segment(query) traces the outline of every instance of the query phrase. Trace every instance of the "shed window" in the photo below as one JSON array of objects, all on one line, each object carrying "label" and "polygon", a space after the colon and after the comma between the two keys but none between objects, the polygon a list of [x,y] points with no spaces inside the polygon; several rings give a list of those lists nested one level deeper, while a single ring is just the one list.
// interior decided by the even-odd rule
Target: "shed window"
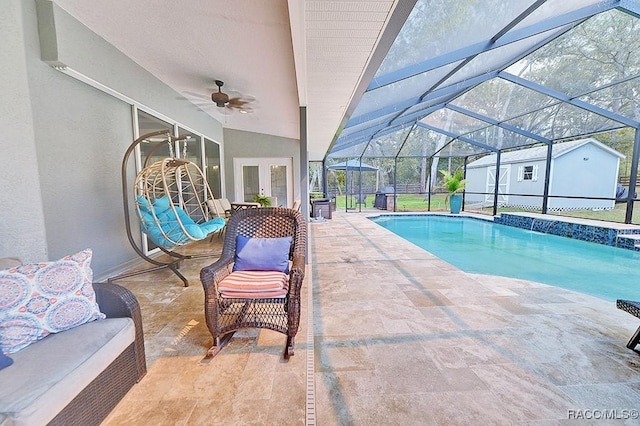
[{"label": "shed window", "polygon": [[538,176],[538,165],[533,165],[531,166],[520,166],[518,169],[518,181],[528,180],[531,181],[537,181]]}]

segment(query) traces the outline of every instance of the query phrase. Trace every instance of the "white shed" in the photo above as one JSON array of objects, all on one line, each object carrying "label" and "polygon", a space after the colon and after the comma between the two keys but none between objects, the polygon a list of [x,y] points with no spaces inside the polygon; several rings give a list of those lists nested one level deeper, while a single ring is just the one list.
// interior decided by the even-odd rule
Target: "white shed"
[{"label": "white shed", "polygon": [[[610,209],[614,207],[620,160],[624,155],[592,138],[588,138],[567,142],[553,144],[550,172],[548,210]],[[547,146],[540,146],[532,148],[509,152],[501,154],[498,206],[539,209],[542,207],[546,166]],[[493,195],[495,184],[496,154],[490,154],[467,165],[466,203],[489,205],[493,203]],[[613,198],[606,200],[571,198],[555,198],[551,196]],[[490,194],[474,194],[470,192],[485,192]]]}]

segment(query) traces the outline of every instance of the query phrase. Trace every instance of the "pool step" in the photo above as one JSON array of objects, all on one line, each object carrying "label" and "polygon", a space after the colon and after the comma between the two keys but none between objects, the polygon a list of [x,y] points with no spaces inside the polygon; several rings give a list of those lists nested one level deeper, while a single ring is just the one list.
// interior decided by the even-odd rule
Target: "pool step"
[{"label": "pool step", "polygon": [[619,247],[629,248],[633,247],[634,250],[640,251],[640,234],[623,233],[619,233],[617,237]]}]

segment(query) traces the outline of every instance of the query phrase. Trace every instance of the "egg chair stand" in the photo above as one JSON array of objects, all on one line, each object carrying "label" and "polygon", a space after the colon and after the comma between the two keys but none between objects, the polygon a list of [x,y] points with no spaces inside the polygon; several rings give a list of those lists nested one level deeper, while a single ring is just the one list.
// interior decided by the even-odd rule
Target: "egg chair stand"
[{"label": "egg chair stand", "polygon": [[[109,278],[109,282],[163,269],[170,269],[183,283],[186,288],[189,284],[187,279],[179,270],[183,260],[205,257],[220,256],[220,251],[201,254],[181,254],[175,250],[191,242],[202,240],[210,234],[221,230],[225,225],[225,221],[208,210],[207,203],[213,196],[203,173],[196,164],[173,155],[175,144],[187,139],[187,136],[175,137],[165,130],[145,134],[134,140],[127,150],[123,158],[121,170],[125,227],[128,239],[136,254],[154,266],[125,273]],[[136,176],[133,186],[129,186],[127,171],[129,167],[130,158],[137,146],[144,142],[161,136],[168,143],[170,156],[149,164],[154,152],[163,144],[159,143],[149,152],[144,160],[142,169]],[[169,259],[153,258],[146,254],[132,230],[131,210],[138,219],[140,229]],[[131,189],[133,189],[133,207],[130,206]],[[186,141],[184,151],[186,155]]]}]

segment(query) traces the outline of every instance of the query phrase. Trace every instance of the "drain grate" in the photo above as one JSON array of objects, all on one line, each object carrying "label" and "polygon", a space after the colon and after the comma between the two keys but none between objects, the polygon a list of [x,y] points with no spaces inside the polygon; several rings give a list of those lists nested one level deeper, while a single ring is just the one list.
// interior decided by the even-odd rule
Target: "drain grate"
[{"label": "drain grate", "polygon": [[[307,310],[308,314],[307,325],[307,340],[306,363],[306,426],[316,426],[316,415],[315,406],[316,402],[315,389],[315,371],[314,348],[314,340],[313,307],[313,287],[311,282],[307,288],[308,296],[308,305]],[[311,276],[309,280],[312,281]]]}]

